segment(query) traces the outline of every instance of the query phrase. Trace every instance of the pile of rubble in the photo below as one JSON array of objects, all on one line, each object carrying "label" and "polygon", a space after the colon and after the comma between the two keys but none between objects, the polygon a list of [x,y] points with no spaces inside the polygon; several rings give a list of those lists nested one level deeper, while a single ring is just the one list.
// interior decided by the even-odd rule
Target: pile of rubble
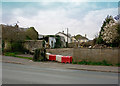
[{"label": "pile of rubble", "polygon": [[106,45],[102,44],[97,44],[91,47],[92,48],[96,48],[100,49],[107,48],[113,48],[111,47],[107,47]]}]

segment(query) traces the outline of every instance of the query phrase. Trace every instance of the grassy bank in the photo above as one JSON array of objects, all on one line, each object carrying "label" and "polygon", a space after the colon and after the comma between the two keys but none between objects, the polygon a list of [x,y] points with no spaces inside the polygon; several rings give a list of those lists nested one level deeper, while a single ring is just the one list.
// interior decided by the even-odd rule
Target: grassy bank
[{"label": "grassy bank", "polygon": [[19,58],[32,60],[32,57],[28,57],[18,56],[20,54],[24,54],[20,52],[7,52],[3,54],[6,56],[10,56]]},{"label": "grassy bank", "polygon": [[104,60],[100,62],[95,62],[82,60],[82,61],[77,62],[73,61],[72,64],[76,64],[85,65],[91,65],[104,66],[119,66],[120,68],[120,64],[116,64],[116,65],[111,64]]}]

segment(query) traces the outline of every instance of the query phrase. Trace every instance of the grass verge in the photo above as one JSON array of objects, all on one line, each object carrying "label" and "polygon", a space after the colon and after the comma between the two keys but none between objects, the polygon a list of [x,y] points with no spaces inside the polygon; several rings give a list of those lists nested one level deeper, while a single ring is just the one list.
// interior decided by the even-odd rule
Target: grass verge
[{"label": "grass verge", "polygon": [[120,64],[116,64],[116,65],[111,64],[104,60],[100,62],[96,62],[81,60],[83,61],[76,62],[72,61],[72,64],[76,64],[87,65],[93,65],[106,66],[119,66],[120,68]]},{"label": "grass verge", "polygon": [[23,54],[20,52],[7,52],[3,55],[7,56],[18,57],[19,58],[32,60],[32,57],[28,57],[18,56],[18,54]]}]

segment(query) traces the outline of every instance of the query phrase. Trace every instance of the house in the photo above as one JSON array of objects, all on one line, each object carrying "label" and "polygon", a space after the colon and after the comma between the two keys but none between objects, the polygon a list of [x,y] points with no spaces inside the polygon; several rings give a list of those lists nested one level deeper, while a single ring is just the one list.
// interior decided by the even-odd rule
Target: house
[{"label": "house", "polygon": [[54,35],[60,35],[58,36],[64,37],[65,41],[66,43],[68,38],[68,43],[71,43],[71,35],[69,33],[68,35],[64,33],[64,30],[63,32],[59,32],[56,34]]},{"label": "house", "polygon": [[55,48],[56,38],[54,35],[48,35],[44,37],[44,38],[46,42],[46,47],[49,48]]},{"label": "house", "polygon": [[49,37],[49,42],[50,48],[55,48],[56,38],[54,37]]},{"label": "house", "polygon": [[84,42],[88,42],[88,39],[87,38],[83,38],[78,40],[80,43]]},{"label": "house", "polygon": [[74,43],[78,42],[73,35],[71,38],[71,42]]},{"label": "house", "polygon": [[66,45],[65,38],[62,36],[60,36],[61,43],[62,41],[61,47],[66,47]]},{"label": "house", "polygon": [[86,37],[86,33],[85,36],[83,36],[79,34],[80,35],[76,35],[75,38],[79,43],[88,42],[90,40]]}]

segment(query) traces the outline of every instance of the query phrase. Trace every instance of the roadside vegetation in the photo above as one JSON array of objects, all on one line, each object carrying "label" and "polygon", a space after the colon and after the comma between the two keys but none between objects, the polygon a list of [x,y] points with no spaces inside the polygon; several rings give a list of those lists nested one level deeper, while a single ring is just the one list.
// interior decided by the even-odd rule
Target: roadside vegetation
[{"label": "roadside vegetation", "polygon": [[20,52],[7,52],[3,54],[6,56],[10,56],[19,58],[32,60],[33,58],[32,57],[28,57],[18,56],[18,55],[23,53]]},{"label": "roadside vegetation", "polygon": [[47,61],[46,56],[46,49],[44,48],[40,48],[42,49],[36,49],[33,57],[33,61]]},{"label": "roadside vegetation", "polygon": [[94,65],[98,66],[96,65],[105,66],[119,66],[120,68],[120,64],[118,64],[114,65],[109,63],[105,60],[104,60],[100,62],[96,62],[90,61],[82,60],[78,62],[72,61],[72,64],[76,64],[85,65]]},{"label": "roadside vegetation", "polygon": [[5,52],[16,52],[17,51],[21,52],[25,52],[28,51],[24,48],[23,44],[25,40],[37,40],[38,38],[38,33],[35,29],[34,27],[27,28],[25,31],[24,28],[18,28],[20,27],[16,24],[15,26],[4,25],[0,25],[2,28],[2,50],[3,54]]},{"label": "roadside vegetation", "polygon": [[34,54],[33,57],[28,57],[18,56],[21,54],[25,54],[22,52],[5,52],[4,55],[6,56],[10,56],[24,59],[32,60],[36,62],[39,61],[46,61],[47,60],[45,56],[46,54],[46,50],[43,48],[39,49],[36,49]]},{"label": "roadside vegetation", "polygon": [[95,40],[94,38],[95,44],[102,44],[112,47],[120,47],[120,31],[119,24],[115,22],[115,21],[113,17],[108,15],[103,23],[103,24],[99,33],[95,38]]}]

